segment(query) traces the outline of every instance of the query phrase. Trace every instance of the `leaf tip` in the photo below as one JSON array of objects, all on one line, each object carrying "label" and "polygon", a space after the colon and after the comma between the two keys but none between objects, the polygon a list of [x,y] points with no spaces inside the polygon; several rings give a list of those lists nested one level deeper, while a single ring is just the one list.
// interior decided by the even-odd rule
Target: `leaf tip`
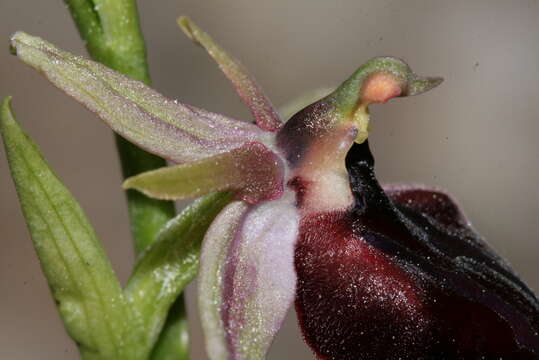
[{"label": "leaf tip", "polygon": [[194,42],[198,44],[198,42],[196,39],[195,33],[197,30],[197,28],[189,17],[185,16],[181,16],[177,19],[177,23],[180,28],[189,39]]},{"label": "leaf tip", "polygon": [[11,107],[12,97],[8,96],[3,99],[3,100],[0,106],[0,134],[3,134],[5,130],[6,125],[15,121],[12,112]]},{"label": "leaf tip", "polygon": [[12,97],[13,96],[7,96],[3,99],[2,104],[2,108],[6,106],[11,107]]}]

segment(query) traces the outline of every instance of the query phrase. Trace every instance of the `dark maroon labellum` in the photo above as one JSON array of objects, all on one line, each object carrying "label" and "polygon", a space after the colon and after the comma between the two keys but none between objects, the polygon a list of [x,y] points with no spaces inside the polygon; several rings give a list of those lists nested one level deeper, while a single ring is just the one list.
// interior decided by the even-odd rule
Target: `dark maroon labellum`
[{"label": "dark maroon labellum", "polygon": [[501,258],[496,255],[471,228],[456,205],[447,194],[434,190],[415,188],[382,188],[375,178],[373,159],[366,142],[352,147],[346,160],[355,202],[351,210],[314,214],[302,219],[295,257],[295,264],[298,277],[296,305],[300,324],[306,341],[321,359],[539,359],[539,303],[536,297]]}]

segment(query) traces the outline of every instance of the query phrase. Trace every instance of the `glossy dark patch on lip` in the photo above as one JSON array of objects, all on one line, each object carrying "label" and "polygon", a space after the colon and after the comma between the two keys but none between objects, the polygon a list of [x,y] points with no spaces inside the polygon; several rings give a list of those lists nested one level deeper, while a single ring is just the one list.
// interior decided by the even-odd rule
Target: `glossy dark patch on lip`
[{"label": "glossy dark patch on lip", "polygon": [[312,142],[321,136],[324,129],[324,125],[334,108],[328,101],[320,100],[308,106],[297,113],[285,123],[279,132],[276,137],[279,148],[283,150],[288,161],[291,167],[297,166],[301,161],[305,152],[307,151]]},{"label": "glossy dark patch on lip", "polygon": [[374,162],[366,143],[353,147],[347,158],[347,165],[356,202],[354,208],[348,211],[318,214],[302,219],[295,258],[298,281],[296,308],[305,339],[314,351],[323,359],[539,359],[539,304],[536,297],[501,258],[494,253],[470,227],[454,201],[443,192],[422,188],[381,188],[374,175]]}]

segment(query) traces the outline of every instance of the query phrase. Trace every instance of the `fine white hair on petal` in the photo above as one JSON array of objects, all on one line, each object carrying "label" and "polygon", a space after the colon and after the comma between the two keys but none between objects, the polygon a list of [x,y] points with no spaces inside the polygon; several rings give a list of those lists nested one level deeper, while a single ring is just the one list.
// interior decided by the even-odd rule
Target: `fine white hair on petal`
[{"label": "fine white hair on petal", "polygon": [[222,290],[221,279],[223,275],[229,246],[235,235],[237,228],[243,219],[248,208],[247,204],[238,200],[230,204],[216,217],[205,236],[201,253],[200,268],[198,278],[198,292],[199,310],[201,321],[205,335],[206,349],[210,360],[227,359],[228,350],[225,339],[225,332],[221,318]]},{"label": "fine white hair on petal", "polygon": [[98,63],[63,51],[42,39],[18,31],[11,39],[11,43],[21,60],[42,73],[54,85],[95,113],[117,133],[146,150],[177,163],[191,162],[229,151],[247,143],[259,140],[262,131],[255,125],[233,119],[172,100],[165,97],[143,83],[129,78]]},{"label": "fine white hair on petal", "polygon": [[294,266],[294,247],[298,234],[299,216],[293,201],[293,194],[288,194],[281,199],[249,207],[236,203],[232,204],[222,212],[209,230],[203,247],[199,289],[203,296],[199,299],[201,315],[207,341],[207,349],[211,359],[263,359],[290,306],[294,299],[296,282]]}]

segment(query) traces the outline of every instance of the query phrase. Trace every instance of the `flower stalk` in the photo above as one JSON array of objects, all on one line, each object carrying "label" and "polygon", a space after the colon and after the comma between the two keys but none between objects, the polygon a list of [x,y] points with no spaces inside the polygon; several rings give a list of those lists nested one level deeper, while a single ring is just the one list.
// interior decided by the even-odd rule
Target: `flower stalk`
[{"label": "flower stalk", "polygon": [[[135,1],[131,0],[66,0],[67,5],[90,55],[93,59],[129,77],[143,82],[151,85],[144,42],[139,24],[138,14]],[[136,252],[139,253],[155,240],[155,236],[165,223],[174,216],[174,204],[148,198],[136,192],[128,192],[128,206]],[[139,173],[161,167],[166,165],[165,160],[147,152],[117,136],[116,141],[124,177],[134,176]]]},{"label": "flower stalk", "polygon": [[[144,40],[140,28],[137,6],[135,0],[65,0],[69,10],[90,55],[94,59],[117,71],[147,84],[151,84]],[[127,190],[126,194],[134,248],[137,255],[154,242],[160,229],[176,214],[173,202],[150,198],[137,191]],[[156,354],[166,354],[166,356],[174,356],[169,352],[176,352],[176,359],[188,359],[188,335],[185,306],[182,294],[173,306],[174,319],[167,322],[162,334],[163,340],[158,343]],[[143,150],[115,134],[115,140],[124,178],[165,166],[166,160]]]}]

